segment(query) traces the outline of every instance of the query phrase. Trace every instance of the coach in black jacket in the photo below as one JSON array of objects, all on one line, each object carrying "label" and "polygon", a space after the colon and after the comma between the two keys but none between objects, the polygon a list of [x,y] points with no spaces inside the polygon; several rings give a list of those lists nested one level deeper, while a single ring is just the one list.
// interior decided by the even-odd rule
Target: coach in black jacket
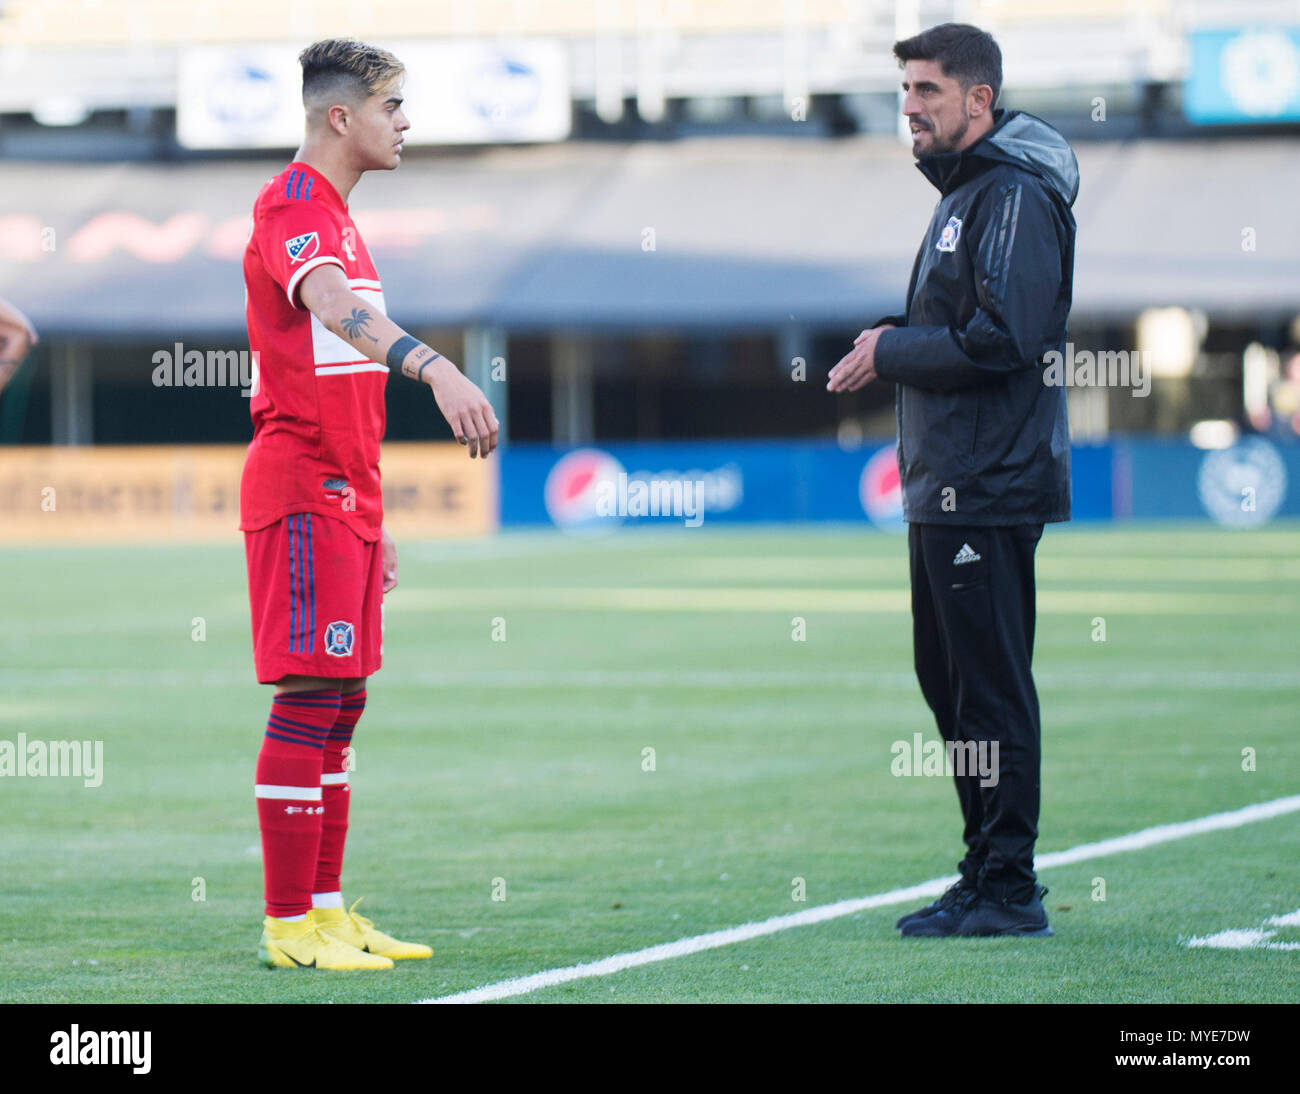
[{"label": "coach in black jacket", "polygon": [[1001,53],[991,36],[971,26],[948,23],[896,44],[917,166],[942,194],[912,269],[905,316],[888,317],[858,337],[853,350],[830,371],[829,390],[854,391],[877,377],[897,383],[898,455],[909,531],[915,664],[921,688],[949,750],[965,825],[960,880],[935,903],[898,921],[903,935],[1051,935],[1032,863],[1039,814],[1040,722],[1031,666],[1035,616],[1034,554],[1044,523],[1070,519],[1070,462],[1065,390],[1044,383],[1043,355],[1063,350],[1071,300],[1078,172],[1075,157],[1060,133],[1031,115],[994,109],[1001,82]]}]

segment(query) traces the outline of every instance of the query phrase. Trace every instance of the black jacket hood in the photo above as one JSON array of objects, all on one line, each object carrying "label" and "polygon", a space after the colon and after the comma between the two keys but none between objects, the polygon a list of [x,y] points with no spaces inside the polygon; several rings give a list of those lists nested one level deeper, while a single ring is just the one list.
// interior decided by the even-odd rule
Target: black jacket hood
[{"label": "black jacket hood", "polygon": [[992,129],[963,152],[921,158],[916,165],[941,192],[914,262],[904,315],[891,317],[875,348],[876,374],[897,384],[898,451],[906,520],[912,523],[1005,526],[1069,520],[1071,500],[1070,451],[1066,388],[1045,380],[1044,364],[1049,351],[1064,355],[1072,289],[1076,225],[1071,208],[1080,184],[1077,163],[1067,143],[1051,126],[1028,114],[998,111]]},{"label": "black jacket hood", "polygon": [[995,110],[995,126],[982,138],[961,152],[943,153],[923,157],[917,161],[917,167],[936,188],[945,195],[995,162],[1009,163],[1026,169],[1046,182],[1055,196],[1069,209],[1078,195],[1079,173],[1077,160],[1071,148],[1059,132],[1039,117],[1020,111]]}]

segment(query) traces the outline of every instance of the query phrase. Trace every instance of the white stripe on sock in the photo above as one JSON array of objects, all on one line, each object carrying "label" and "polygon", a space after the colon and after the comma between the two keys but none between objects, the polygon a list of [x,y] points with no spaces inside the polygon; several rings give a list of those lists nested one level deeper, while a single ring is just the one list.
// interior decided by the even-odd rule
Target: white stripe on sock
[{"label": "white stripe on sock", "polygon": [[343,908],[343,900],[341,892],[332,892],[330,893],[312,893],[312,907],[326,909]]},{"label": "white stripe on sock", "polygon": [[326,786],[343,785],[348,783],[348,773],[343,772],[337,773],[323,773],[321,777],[321,786]]},{"label": "white stripe on sock", "polygon": [[321,790],[320,786],[310,787],[299,787],[256,784],[254,793],[257,798],[268,799],[306,801],[321,801]]}]

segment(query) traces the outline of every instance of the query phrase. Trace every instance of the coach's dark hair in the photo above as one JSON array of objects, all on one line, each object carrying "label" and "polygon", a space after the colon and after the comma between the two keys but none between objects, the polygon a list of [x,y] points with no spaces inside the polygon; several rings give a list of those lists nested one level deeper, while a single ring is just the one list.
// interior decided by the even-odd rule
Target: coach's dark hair
[{"label": "coach's dark hair", "polygon": [[893,52],[901,66],[908,61],[916,60],[937,61],[944,75],[958,80],[964,95],[973,86],[986,83],[992,90],[992,104],[997,104],[1002,82],[1002,58],[1000,48],[990,34],[970,24],[946,23],[932,27],[913,37],[894,43]]},{"label": "coach's dark hair", "polygon": [[299,56],[303,77],[303,102],[309,109],[314,105],[321,105],[320,99],[340,95],[356,101],[365,99],[404,74],[404,66],[394,55],[382,49],[349,39],[331,39],[317,42],[303,50]]}]

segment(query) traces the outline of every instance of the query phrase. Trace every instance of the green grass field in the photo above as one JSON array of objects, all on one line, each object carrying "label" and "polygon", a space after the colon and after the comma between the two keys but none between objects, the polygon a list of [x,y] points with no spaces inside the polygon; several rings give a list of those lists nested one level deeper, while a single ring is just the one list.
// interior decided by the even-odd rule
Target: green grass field
[{"label": "green grass field", "polygon": [[[905,541],[868,530],[720,530],[705,528],[582,540],[538,532],[473,543],[403,545],[400,587],[387,599],[386,659],[359,730],[345,894],[392,933],[432,943],[436,957],[372,975],[266,970],[256,963],[262,879],[251,781],[271,693],[253,683],[242,548],[0,550],[5,583],[0,738],[102,740],[103,785],[67,778],[0,778],[1,1000],[47,1002],[410,1002],[949,875],[960,852],[958,806],[949,779],[891,776],[891,742],[935,730],[912,675]],[[1049,527],[1040,548],[1037,671],[1045,727],[1041,853],[1295,794],[1300,782],[1300,527],[1234,534],[1202,526],[1119,531]],[[522,1002],[797,1001],[1300,1001],[1300,949],[1187,949],[1188,937],[1253,926],[1300,907],[1300,812],[1044,872],[1053,940],[900,940],[892,927],[904,904],[518,997]],[[805,620],[806,641],[792,641],[795,617]],[[1277,940],[1300,941],[1300,928],[1281,928]]]}]

